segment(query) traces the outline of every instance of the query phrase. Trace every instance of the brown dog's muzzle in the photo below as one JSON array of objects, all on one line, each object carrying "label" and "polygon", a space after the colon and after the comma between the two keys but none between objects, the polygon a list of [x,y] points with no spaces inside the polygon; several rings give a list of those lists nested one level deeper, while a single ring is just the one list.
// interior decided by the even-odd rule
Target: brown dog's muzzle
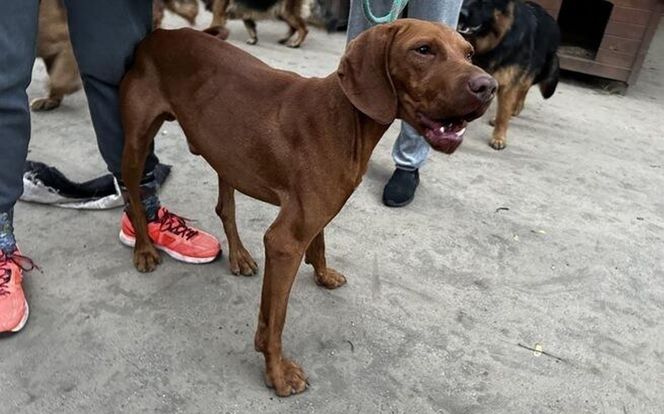
[{"label": "brown dog's muzzle", "polygon": [[463,93],[467,95],[465,101],[467,102],[461,106],[465,107],[464,115],[449,118],[437,119],[433,119],[421,113],[417,114],[419,123],[424,128],[425,132],[424,136],[433,149],[448,154],[452,154],[462,143],[467,124],[483,115],[488,108],[497,90],[498,84],[494,78],[486,74],[482,74],[471,77],[468,81],[466,90]]}]

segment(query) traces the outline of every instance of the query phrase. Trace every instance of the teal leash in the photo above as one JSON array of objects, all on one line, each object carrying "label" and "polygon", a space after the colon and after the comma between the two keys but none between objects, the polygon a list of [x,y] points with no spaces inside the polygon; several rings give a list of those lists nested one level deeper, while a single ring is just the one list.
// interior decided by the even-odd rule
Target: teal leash
[{"label": "teal leash", "polygon": [[367,19],[373,24],[379,24],[390,23],[396,21],[400,14],[408,3],[408,0],[393,0],[393,4],[391,10],[387,15],[380,17],[374,15],[369,4],[371,0],[362,0],[364,13]]}]

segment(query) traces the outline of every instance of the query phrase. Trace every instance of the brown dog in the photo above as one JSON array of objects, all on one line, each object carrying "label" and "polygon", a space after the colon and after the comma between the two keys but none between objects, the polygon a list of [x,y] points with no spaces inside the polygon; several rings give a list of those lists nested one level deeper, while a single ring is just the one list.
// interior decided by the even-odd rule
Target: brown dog
[{"label": "brown dog", "polygon": [[[49,76],[48,93],[46,97],[34,99],[31,103],[31,110],[36,111],[45,111],[57,108],[61,103],[64,96],[78,91],[82,85],[78,68],[70,39],[67,21],[67,14],[62,0],[41,0],[39,12],[37,51],[37,57],[42,58]],[[197,0],[153,0],[153,27],[160,27],[165,8],[187,20],[191,25],[195,24],[199,6]]]},{"label": "brown dog", "polygon": [[138,189],[146,157],[156,132],[165,120],[178,120],[193,151],[203,156],[219,175],[219,201],[216,210],[221,219],[228,240],[230,269],[234,274],[253,275],[258,267],[240,240],[235,221],[234,190],[280,207],[280,213],[264,236],[266,263],[255,347],[266,359],[266,383],[282,397],[305,390],[307,381],[301,368],[282,354],[281,339],[289,293],[302,258],[314,268],[316,283],[331,290],[347,282],[343,275],[326,265],[323,229],[332,220],[361,181],[373,149],[392,122],[399,117],[414,126],[436,150],[451,153],[460,145],[466,123],[484,114],[497,88],[495,80],[470,62],[472,47],[452,29],[432,23],[406,19],[367,30],[350,43],[337,71],[325,78],[303,78],[294,73],[274,69],[230,44],[195,30],[155,31],[138,46],[134,65],[121,84],[122,115],[126,138],[123,156],[122,174],[130,204],[129,213],[137,233],[133,262],[140,272],[152,271],[161,259],[147,235],[147,224]]},{"label": "brown dog", "polygon": [[225,27],[226,19],[242,19],[250,37],[246,42],[252,45],[256,44],[258,40],[255,20],[271,16],[275,16],[288,23],[289,29],[288,35],[278,42],[292,48],[298,48],[304,41],[308,31],[304,15],[305,6],[311,7],[311,0],[203,0],[207,9],[212,12],[213,18],[210,28]]}]

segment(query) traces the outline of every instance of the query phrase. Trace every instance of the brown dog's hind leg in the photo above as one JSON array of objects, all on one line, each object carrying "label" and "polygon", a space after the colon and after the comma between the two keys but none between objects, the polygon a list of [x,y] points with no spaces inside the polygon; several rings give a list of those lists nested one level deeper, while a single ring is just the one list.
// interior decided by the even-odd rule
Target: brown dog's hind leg
[{"label": "brown dog's hind leg", "polygon": [[231,272],[235,275],[251,276],[257,274],[258,266],[250,254],[243,245],[238,232],[236,224],[235,209],[234,188],[225,183],[219,176],[219,198],[216,211],[222,222],[229,246],[229,263]]},{"label": "brown dog's hind leg", "polygon": [[506,135],[509,121],[514,111],[515,106],[518,93],[518,88],[512,85],[500,86],[498,93],[498,107],[492,139],[489,144],[493,148],[500,151],[506,147]]},{"label": "brown dog's hind leg", "polygon": [[255,20],[248,18],[244,19],[243,18],[243,22],[247,31],[248,32],[250,37],[246,42],[246,43],[250,45],[254,45],[257,44],[258,40]]},{"label": "brown dog's hind leg", "polygon": [[291,36],[283,43],[287,46],[293,48],[299,48],[304,41],[308,33],[306,23],[301,16],[302,10],[302,0],[286,0],[284,6],[284,10],[281,16],[287,23],[290,27],[296,31],[297,36]]},{"label": "brown dog's hind leg", "polygon": [[313,239],[306,251],[305,259],[305,263],[310,264],[314,267],[315,281],[318,285],[330,289],[334,289],[346,284],[346,278],[342,274],[331,268],[328,268],[326,264],[325,251],[324,230],[321,230],[319,234]]},{"label": "brown dog's hind leg", "polygon": [[286,205],[282,206],[281,212],[264,237],[266,260],[258,324],[255,340],[256,350],[264,354],[266,365],[265,384],[274,389],[277,395],[284,397],[304,391],[308,384],[304,372],[295,362],[285,359],[282,353],[282,335],[290,291],[307,246],[318,232],[322,229],[324,222],[318,227],[311,227],[320,221],[320,217],[307,217],[305,211],[300,202],[292,200]]}]

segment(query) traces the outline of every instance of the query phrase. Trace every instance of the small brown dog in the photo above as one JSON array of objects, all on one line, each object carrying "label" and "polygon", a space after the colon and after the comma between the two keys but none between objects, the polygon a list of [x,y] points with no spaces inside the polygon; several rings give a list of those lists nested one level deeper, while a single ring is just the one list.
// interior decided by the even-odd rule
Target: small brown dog
[{"label": "small brown dog", "polygon": [[[39,12],[39,30],[37,44],[37,57],[42,58],[49,76],[48,96],[34,99],[31,103],[31,110],[36,111],[46,111],[59,107],[65,95],[71,94],[79,90],[82,85],[68,30],[66,10],[61,0],[41,0]],[[153,27],[159,27],[163,18],[165,8],[187,20],[191,25],[195,24],[195,20],[198,13],[198,0],[153,0]]]},{"label": "small brown dog", "polygon": [[154,270],[161,258],[147,235],[147,222],[140,199],[139,186],[145,161],[156,133],[164,121],[178,119],[192,151],[203,156],[219,175],[219,200],[216,210],[223,224],[229,247],[230,269],[235,274],[252,275],[258,270],[255,262],[241,242],[236,225],[234,195],[235,190],[280,207],[280,212],[264,236],[266,262],[255,348],[266,357],[266,383],[282,397],[305,390],[307,383],[304,372],[296,363],[283,357],[281,340],[290,290],[303,257],[313,266],[316,283],[331,290],[347,283],[344,276],[326,265],[324,227],[335,217],[362,179],[374,148],[395,118],[406,120],[437,150],[451,154],[460,145],[467,122],[482,116],[498,88],[495,80],[470,62],[473,48],[456,31],[439,24],[408,19],[368,29],[350,43],[337,71],[325,78],[304,78],[292,72],[273,69],[244,51],[210,35],[189,29],[155,31],[138,46],[134,64],[120,84],[121,107],[125,138],[122,175],[130,205],[129,213],[136,232],[134,264],[141,273]]},{"label": "small brown dog", "polygon": [[250,37],[246,42],[252,45],[258,42],[255,20],[275,16],[286,22],[290,28],[287,36],[278,42],[292,48],[299,48],[305,39],[308,32],[304,14],[305,6],[310,6],[312,0],[203,0],[207,9],[213,12],[213,18],[210,28],[225,27],[226,19],[242,19]]}]

